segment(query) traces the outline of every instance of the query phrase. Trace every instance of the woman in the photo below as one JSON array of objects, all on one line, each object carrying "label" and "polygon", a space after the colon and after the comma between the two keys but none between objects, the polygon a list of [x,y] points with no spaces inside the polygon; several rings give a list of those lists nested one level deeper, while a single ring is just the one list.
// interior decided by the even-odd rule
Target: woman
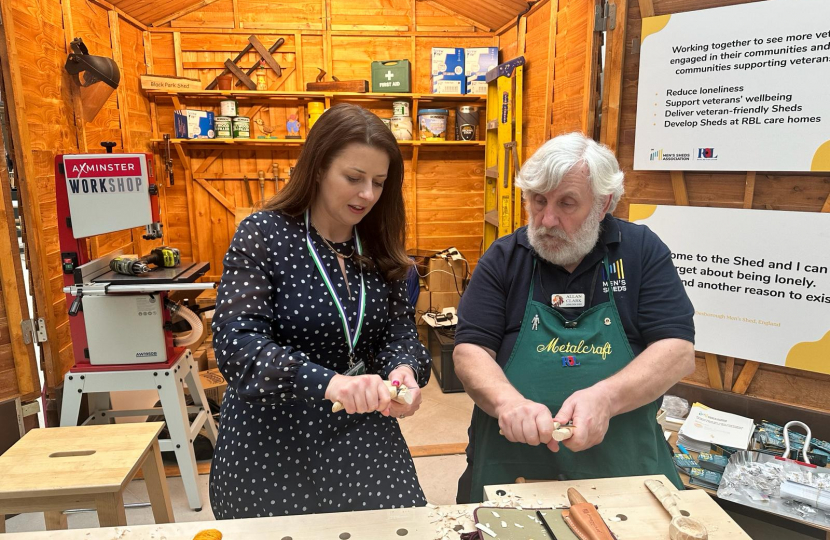
[{"label": "woman", "polygon": [[[428,383],[431,359],[417,338],[403,280],[410,264],[404,249],[403,160],[391,131],[370,111],[343,103],[325,112],[311,129],[288,185],[264,206],[264,210],[242,221],[225,258],[213,326],[217,362],[228,383],[221,414],[220,430],[211,472],[210,493],[215,518],[220,519],[418,506],[426,503],[397,420],[415,413],[421,402],[419,387]],[[408,387],[414,399],[410,406],[392,401],[384,380]],[[332,405],[339,400],[346,412],[332,413]]]}]

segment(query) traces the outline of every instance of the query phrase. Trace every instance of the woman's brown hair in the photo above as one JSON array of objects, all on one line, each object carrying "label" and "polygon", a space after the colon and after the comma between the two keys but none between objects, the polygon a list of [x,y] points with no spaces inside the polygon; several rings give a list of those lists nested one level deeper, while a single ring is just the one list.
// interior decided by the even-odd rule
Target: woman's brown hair
[{"label": "woman's brown hair", "polygon": [[263,210],[278,211],[291,216],[299,216],[312,206],[318,195],[320,185],[318,179],[324,175],[340,152],[350,144],[364,144],[385,152],[389,158],[389,169],[380,197],[375,205],[357,226],[364,249],[364,254],[372,257],[373,261],[355,254],[355,260],[365,268],[370,269],[375,265],[387,281],[405,278],[411,262],[405,251],[405,211],[402,190],[404,175],[403,159],[397,142],[391,132],[376,115],[361,107],[350,104],[339,104],[325,111],[311,129],[287,185],[263,205]]}]

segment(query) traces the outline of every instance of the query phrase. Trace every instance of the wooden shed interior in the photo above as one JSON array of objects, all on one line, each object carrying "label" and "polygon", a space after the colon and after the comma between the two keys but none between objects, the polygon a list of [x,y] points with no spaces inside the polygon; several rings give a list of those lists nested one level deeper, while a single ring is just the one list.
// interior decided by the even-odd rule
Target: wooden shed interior
[{"label": "wooden shed interior", "polygon": [[[626,174],[626,193],[615,214],[627,219],[629,204],[638,203],[817,212],[830,212],[830,176],[813,173],[664,173],[633,170],[641,17],[746,3],[753,0],[616,0],[612,19],[601,17],[606,3],[599,0],[468,0],[461,2],[446,0],[167,0],[3,0],[0,51],[8,151],[14,159],[29,267],[24,269],[7,254],[16,250],[15,231],[9,220],[0,220],[0,265],[3,297],[0,306],[0,401],[17,397],[27,402],[42,394],[37,371],[43,369],[46,396],[57,400],[64,374],[74,362],[60,265],[54,180],[56,154],[101,152],[100,142],[116,141],[116,152],[146,152],[155,154],[166,243],[180,247],[184,259],[210,261],[209,281],[218,281],[239,210],[257,205],[261,198],[258,174],[265,173],[264,198],[272,197],[281,180],[273,181],[275,163],[283,181],[298,156],[301,143],[281,135],[288,115],[298,111],[302,119],[308,100],[358,103],[388,117],[395,95],[305,93],[305,87],[321,70],[342,80],[369,79],[372,60],[406,58],[412,62],[412,93],[406,96],[417,104],[453,105],[483,102],[482,96],[448,98],[429,93],[430,48],[498,46],[502,60],[525,56],[521,160],[554,135],[576,130],[589,134],[614,150]],[[449,140],[441,145],[401,144],[406,163],[407,247],[413,250],[440,250],[455,245],[474,267],[481,254],[485,179],[484,144]],[[206,86],[244,46],[252,33],[266,46],[285,40],[273,55],[282,68],[281,77],[269,72],[269,91],[237,95],[242,112],[275,128],[279,139],[226,143],[174,142],[172,182],[162,165],[163,135],[172,133],[173,109],[194,108],[218,111],[217,96],[198,91],[158,92],[141,90],[138,76],[149,73],[198,79]],[[674,389],[678,394],[712,402],[736,413],[764,410],[776,420],[797,413],[817,418],[815,436],[829,438],[830,376],[698,352],[697,371]],[[64,67],[71,40],[80,36],[93,54],[113,58],[120,68],[122,83],[93,121],[83,121],[78,95]],[[93,258],[120,249],[142,254],[160,243],[142,240],[143,229],[97,236],[90,246]],[[32,345],[25,345],[19,319],[41,319],[49,340],[40,343],[42,366],[36,366]],[[21,272],[30,271],[35,312],[29,316]],[[4,211],[11,215],[8,172],[2,164]],[[239,62],[246,69],[260,58],[252,51]]]}]

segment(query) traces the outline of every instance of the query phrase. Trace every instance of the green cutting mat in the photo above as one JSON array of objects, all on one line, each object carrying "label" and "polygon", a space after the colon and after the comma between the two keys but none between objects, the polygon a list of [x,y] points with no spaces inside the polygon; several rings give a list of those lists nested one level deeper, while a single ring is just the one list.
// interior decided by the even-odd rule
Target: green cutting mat
[{"label": "green cutting mat", "polygon": [[[497,534],[494,538],[482,530],[481,536],[483,540],[553,540],[541,524],[537,521],[536,510],[511,508],[479,507],[476,511],[476,521],[486,526]],[[555,540],[578,540],[563,519],[561,510],[553,509],[540,509],[546,521],[555,535]]]}]

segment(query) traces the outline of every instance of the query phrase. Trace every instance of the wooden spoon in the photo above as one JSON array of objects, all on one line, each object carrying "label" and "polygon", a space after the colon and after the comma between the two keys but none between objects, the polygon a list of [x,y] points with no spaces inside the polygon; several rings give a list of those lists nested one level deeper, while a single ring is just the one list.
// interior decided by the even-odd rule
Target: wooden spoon
[{"label": "wooden spoon", "polygon": [[652,493],[669,513],[672,517],[669,528],[669,532],[671,540],[708,540],[708,533],[703,523],[694,518],[688,517],[682,515],[675,498],[662,482],[655,480],[646,480],[645,485]]},{"label": "wooden spoon", "polygon": [[[384,382],[390,393],[392,400],[398,402],[396,403],[411,405],[414,399],[408,388],[405,386],[395,386],[389,381],[384,381]],[[332,412],[335,413],[345,409],[341,402],[337,401],[332,405]]]}]

